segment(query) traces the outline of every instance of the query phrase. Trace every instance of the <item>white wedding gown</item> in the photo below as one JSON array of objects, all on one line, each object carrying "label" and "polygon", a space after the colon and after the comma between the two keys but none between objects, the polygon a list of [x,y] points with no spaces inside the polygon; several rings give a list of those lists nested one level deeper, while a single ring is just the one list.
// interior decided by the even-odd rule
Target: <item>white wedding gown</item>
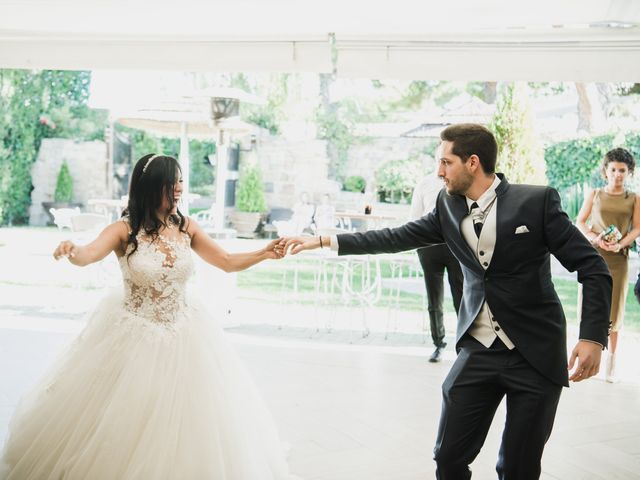
[{"label": "white wedding gown", "polygon": [[0,478],[8,480],[159,480],[277,480],[290,478],[284,452],[273,421],[257,390],[215,320],[188,292],[187,281],[194,274],[188,235],[182,234],[175,241],[160,235],[154,242],[139,235],[139,249],[129,257],[119,258],[124,281],[124,293],[105,298],[90,316],[87,326],[36,387],[22,399],[9,428],[9,434],[0,463]]}]

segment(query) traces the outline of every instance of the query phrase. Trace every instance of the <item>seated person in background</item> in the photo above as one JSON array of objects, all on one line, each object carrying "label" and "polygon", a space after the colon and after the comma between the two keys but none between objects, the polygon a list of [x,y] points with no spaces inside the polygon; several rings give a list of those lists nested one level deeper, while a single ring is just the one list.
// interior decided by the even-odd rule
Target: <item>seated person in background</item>
[{"label": "seated person in background", "polygon": [[293,213],[289,220],[272,222],[277,230],[279,236],[292,235],[300,235],[306,231],[309,232],[312,224],[315,207],[309,200],[309,196],[308,192],[304,191],[300,194],[300,199],[292,208]]},{"label": "seated person in background", "polygon": [[318,232],[329,229],[335,229],[337,222],[335,215],[335,207],[330,202],[330,194],[323,194],[321,198],[321,202],[317,207],[313,219],[316,231]]}]

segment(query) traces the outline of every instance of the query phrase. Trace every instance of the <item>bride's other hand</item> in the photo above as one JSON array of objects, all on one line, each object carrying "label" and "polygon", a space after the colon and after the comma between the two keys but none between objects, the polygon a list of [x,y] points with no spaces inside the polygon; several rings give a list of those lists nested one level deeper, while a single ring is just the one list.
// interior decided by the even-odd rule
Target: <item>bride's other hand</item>
[{"label": "bride's other hand", "polygon": [[72,258],[76,255],[77,247],[73,242],[67,240],[60,243],[55,250],[53,256],[55,260],[59,260],[64,257],[68,258]]}]

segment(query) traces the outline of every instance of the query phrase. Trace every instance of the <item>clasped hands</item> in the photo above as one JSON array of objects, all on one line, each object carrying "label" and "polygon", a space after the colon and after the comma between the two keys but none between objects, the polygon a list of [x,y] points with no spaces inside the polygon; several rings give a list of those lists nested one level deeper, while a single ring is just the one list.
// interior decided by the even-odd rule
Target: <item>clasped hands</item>
[{"label": "clasped hands", "polygon": [[602,239],[598,239],[597,246],[603,250],[612,252],[616,253],[620,251],[622,247],[619,242],[607,242]]},{"label": "clasped hands", "polygon": [[[287,255],[295,255],[304,250],[309,250],[317,248],[320,248],[320,237],[304,236],[298,236],[296,237],[283,237],[274,240],[267,245],[266,250],[272,250],[276,258],[280,259]],[[323,240],[327,239],[323,236]]]}]

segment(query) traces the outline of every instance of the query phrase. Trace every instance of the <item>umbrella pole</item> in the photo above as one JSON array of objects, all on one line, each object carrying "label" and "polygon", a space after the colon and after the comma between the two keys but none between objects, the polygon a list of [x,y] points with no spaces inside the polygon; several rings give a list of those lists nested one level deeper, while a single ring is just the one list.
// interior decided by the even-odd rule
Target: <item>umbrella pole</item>
[{"label": "umbrella pole", "polygon": [[216,192],[215,213],[214,224],[216,228],[221,229],[225,228],[224,214],[225,210],[226,184],[228,174],[227,170],[228,156],[227,146],[224,138],[224,134],[221,130],[219,140],[216,145]]},{"label": "umbrella pole", "polygon": [[182,208],[184,215],[189,216],[189,191],[190,193],[189,183],[190,165],[189,152],[188,129],[186,122],[182,122],[181,125],[180,148],[179,159],[182,172],[183,185],[182,204]]}]

